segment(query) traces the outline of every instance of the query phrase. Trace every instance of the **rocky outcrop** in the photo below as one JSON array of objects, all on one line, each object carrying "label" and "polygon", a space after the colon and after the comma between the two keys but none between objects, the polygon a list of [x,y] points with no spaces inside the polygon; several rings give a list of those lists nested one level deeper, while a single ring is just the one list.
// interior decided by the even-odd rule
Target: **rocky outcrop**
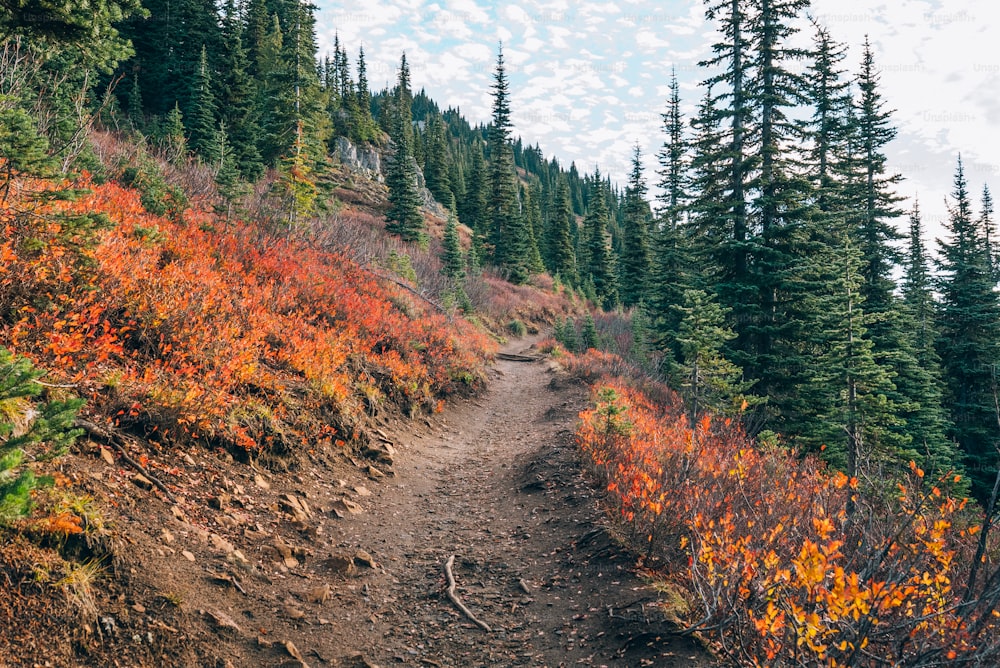
[{"label": "rocky outcrop", "polygon": [[380,183],[384,183],[383,168],[381,154],[376,148],[368,146],[360,147],[356,146],[345,137],[338,137],[336,141],[336,158],[353,173],[357,173]]}]

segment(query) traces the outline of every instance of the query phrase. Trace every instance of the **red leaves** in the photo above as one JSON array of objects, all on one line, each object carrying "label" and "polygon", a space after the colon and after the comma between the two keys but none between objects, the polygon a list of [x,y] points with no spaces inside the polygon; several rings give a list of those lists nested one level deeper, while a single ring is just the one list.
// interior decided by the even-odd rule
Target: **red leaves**
[{"label": "red leaves", "polygon": [[[10,201],[0,217],[8,232],[0,249],[0,310],[20,315],[2,331],[7,344],[66,378],[80,376],[93,406],[128,421],[180,435],[196,433],[249,448],[264,447],[278,435],[300,444],[323,432],[312,416],[319,407],[334,422],[387,400],[435,410],[441,398],[457,386],[481,378],[483,359],[492,344],[464,322],[452,323],[340,255],[269,235],[256,225],[238,223],[213,232],[214,216],[203,211],[186,210],[182,223],[145,213],[135,192],[112,184],[81,183],[90,193],[75,201],[50,203],[23,217],[16,211],[29,203]],[[105,214],[115,225],[99,233],[97,244],[80,250],[62,237],[54,217],[59,214]]]}]

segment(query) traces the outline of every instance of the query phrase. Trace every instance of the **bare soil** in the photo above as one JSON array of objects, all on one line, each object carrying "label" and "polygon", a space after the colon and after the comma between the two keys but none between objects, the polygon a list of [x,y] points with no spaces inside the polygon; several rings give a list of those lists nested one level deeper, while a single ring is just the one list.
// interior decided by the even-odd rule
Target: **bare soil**
[{"label": "bare soil", "polygon": [[[0,668],[7,666],[456,666],[709,666],[717,663],[695,639],[679,637],[659,605],[661,593],[635,573],[636,559],[613,540],[599,505],[601,493],[583,475],[571,437],[588,391],[547,361],[497,361],[488,390],[425,420],[386,422],[376,433],[380,445],[364,456],[314,451],[290,472],[274,473],[210,452],[162,453],[184,465],[153,470],[176,491],[177,505],[135,483],[133,472],[92,445],[67,466],[67,475],[102,502],[113,525],[100,546],[80,546],[81,555],[106,553],[101,578],[92,586],[92,607],[64,601],[66,585],[30,588],[34,571],[14,568],[25,559],[0,561],[9,582],[23,583],[24,597],[0,600]],[[47,594],[59,611],[16,622],[16,602]],[[464,614],[447,598],[444,564],[453,555],[457,595],[488,632]],[[509,345],[506,352],[532,354],[523,342]]]}]

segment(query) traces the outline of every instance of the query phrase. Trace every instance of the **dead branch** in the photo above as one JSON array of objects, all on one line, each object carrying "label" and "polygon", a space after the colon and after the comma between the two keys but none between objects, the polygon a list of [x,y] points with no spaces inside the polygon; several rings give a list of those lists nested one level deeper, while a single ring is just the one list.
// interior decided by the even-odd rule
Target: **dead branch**
[{"label": "dead branch", "polygon": [[496,354],[497,359],[508,361],[521,362],[535,362],[540,360],[542,358],[538,357],[514,354],[500,352]]},{"label": "dead branch", "polygon": [[131,458],[125,448],[125,439],[122,435],[99,426],[87,420],[76,418],[73,426],[84,430],[90,437],[109,444],[118,451],[124,461],[146,478],[163,493],[173,503],[177,503],[177,499],[167,487],[138,462]]},{"label": "dead branch", "polygon": [[491,632],[491,627],[484,622],[476,618],[466,606],[462,602],[456,592],[456,584],[452,569],[453,564],[455,559],[455,555],[451,555],[446,562],[444,566],[444,570],[448,584],[447,595],[450,601],[475,624],[487,632]]},{"label": "dead branch", "polygon": [[452,314],[442,305],[428,297],[404,282],[375,270],[370,264],[364,268],[376,277],[390,282],[404,289],[433,307],[443,314],[451,318]]}]

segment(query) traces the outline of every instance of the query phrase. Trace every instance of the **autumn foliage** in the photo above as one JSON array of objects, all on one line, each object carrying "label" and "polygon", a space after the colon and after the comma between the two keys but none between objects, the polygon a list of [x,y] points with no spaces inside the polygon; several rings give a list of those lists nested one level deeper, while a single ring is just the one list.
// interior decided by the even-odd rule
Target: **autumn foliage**
[{"label": "autumn foliage", "polygon": [[[750,441],[735,423],[706,417],[694,426],[688,423],[678,397],[661,387],[655,403],[632,383],[607,377],[595,384],[593,407],[582,413],[577,440],[595,472],[607,487],[613,510],[646,560],[684,591],[693,612],[686,631],[708,633],[720,651],[740,665],[852,666],[995,665],[1000,658],[996,545],[988,545],[982,576],[970,589],[967,585],[981,516],[942,490],[954,480],[931,481],[914,464],[907,479],[874,486],[826,469],[820,461],[775,446],[765,447]],[[570,362],[580,373],[589,366],[608,367],[607,355],[593,351]]]},{"label": "autumn foliage", "polygon": [[289,450],[295,446],[350,441],[365,415],[391,403],[411,412],[435,406],[442,397],[479,382],[490,342],[466,323],[448,318],[339,253],[312,247],[306,241],[269,233],[254,223],[226,222],[193,207],[168,218],[147,213],[136,192],[112,183],[63,183],[17,178],[11,180],[0,210],[4,234],[0,248],[0,340],[14,352],[28,357],[88,400],[88,408],[125,428],[167,441],[190,439],[254,450]]}]

